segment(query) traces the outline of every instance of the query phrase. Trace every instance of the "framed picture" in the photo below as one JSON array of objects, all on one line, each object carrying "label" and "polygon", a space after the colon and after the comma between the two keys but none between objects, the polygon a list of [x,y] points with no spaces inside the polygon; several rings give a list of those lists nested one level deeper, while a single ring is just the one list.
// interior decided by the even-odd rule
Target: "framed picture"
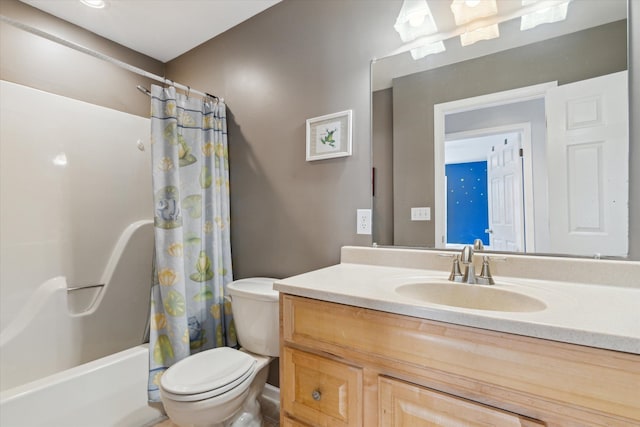
[{"label": "framed picture", "polygon": [[339,157],[350,156],[352,153],[352,139],[351,135],[352,119],[352,109],[340,112],[326,115],[306,120],[306,161],[312,161]]}]

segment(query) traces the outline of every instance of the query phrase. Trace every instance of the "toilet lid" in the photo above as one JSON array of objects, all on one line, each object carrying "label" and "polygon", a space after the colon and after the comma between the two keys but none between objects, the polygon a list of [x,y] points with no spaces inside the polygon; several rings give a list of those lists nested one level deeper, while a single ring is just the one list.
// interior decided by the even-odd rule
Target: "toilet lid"
[{"label": "toilet lid", "polygon": [[235,387],[247,379],[255,371],[256,359],[243,352],[227,347],[221,347],[202,352],[185,358],[169,368],[162,376],[160,381],[162,389],[172,395],[192,396],[189,400],[195,395],[205,393],[212,397]]}]

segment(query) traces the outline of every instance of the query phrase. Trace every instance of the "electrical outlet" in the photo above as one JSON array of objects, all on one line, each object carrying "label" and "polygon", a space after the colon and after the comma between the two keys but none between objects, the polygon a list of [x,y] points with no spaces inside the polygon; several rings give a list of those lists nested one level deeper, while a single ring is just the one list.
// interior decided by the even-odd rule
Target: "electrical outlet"
[{"label": "electrical outlet", "polygon": [[371,209],[357,209],[357,234],[372,235],[371,228],[371,221],[372,213]]},{"label": "electrical outlet", "polygon": [[431,218],[430,211],[430,207],[415,207],[411,208],[411,220],[414,221],[429,221]]}]

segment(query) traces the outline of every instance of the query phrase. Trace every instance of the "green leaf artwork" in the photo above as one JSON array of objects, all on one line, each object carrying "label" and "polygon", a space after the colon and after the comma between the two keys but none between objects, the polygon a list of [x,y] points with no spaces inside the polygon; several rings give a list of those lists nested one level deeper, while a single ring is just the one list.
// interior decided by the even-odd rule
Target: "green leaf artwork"
[{"label": "green leaf artwork", "polygon": [[196,234],[192,232],[190,232],[186,234],[184,238],[185,242],[186,243],[190,245],[200,245],[201,243],[201,238]]},{"label": "green leaf artwork", "polygon": [[185,299],[183,295],[179,292],[175,290],[171,289],[167,294],[167,295],[164,299],[164,303],[163,303],[166,313],[172,316],[180,316],[184,315],[186,307]]},{"label": "green leaf artwork", "polygon": [[214,297],[213,293],[209,287],[205,286],[203,286],[199,293],[194,296],[193,298],[195,301],[200,302],[208,300],[213,298]]},{"label": "green leaf artwork", "polygon": [[194,219],[201,218],[202,214],[202,196],[197,194],[193,195],[186,196],[182,201],[182,205],[183,209],[187,210],[190,217]]},{"label": "green leaf artwork", "polygon": [[172,346],[169,339],[167,335],[159,335],[154,347],[153,352],[154,361],[159,365],[166,365],[174,358],[174,354]]}]

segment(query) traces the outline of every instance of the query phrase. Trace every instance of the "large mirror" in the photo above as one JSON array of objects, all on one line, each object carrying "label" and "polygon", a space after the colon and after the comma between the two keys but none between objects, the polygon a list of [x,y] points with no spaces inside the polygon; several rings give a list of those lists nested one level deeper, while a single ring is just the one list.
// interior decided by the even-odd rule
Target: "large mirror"
[{"label": "large mirror", "polygon": [[[627,0],[574,0],[569,4],[567,19],[521,32],[519,17],[500,23],[500,37],[463,47],[455,33],[444,41],[446,51],[416,60],[399,45],[398,53],[372,61],[372,143],[375,184],[373,241],[378,244],[417,247],[457,248],[480,239],[488,250],[516,252],[625,257],[628,252],[628,154]],[[427,0],[437,25],[451,20],[450,1]],[[501,3],[522,4],[518,1],[497,1]]]}]

